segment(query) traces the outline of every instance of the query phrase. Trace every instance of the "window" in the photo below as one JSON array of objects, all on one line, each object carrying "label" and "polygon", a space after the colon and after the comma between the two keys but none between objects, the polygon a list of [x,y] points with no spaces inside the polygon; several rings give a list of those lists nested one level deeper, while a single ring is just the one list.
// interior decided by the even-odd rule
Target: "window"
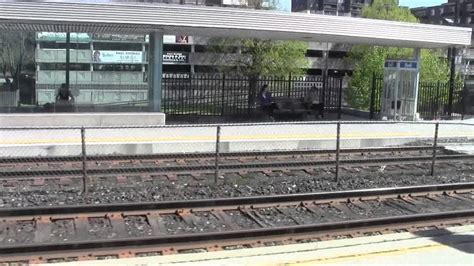
[{"label": "window", "polygon": [[204,45],[195,45],[195,52],[200,53],[207,52],[209,50],[208,46]]},{"label": "window", "polygon": [[123,71],[130,72],[137,72],[142,70],[141,65],[123,64],[112,64],[108,65],[102,64],[96,64],[94,65],[93,66],[93,70],[96,71],[114,71],[119,72]]},{"label": "window", "polygon": [[343,51],[329,51],[329,53],[328,57],[331,58],[345,58],[347,54],[347,52]]},{"label": "window", "polygon": [[[66,43],[54,42],[40,42],[40,47],[44,49],[66,49]],[[88,43],[70,43],[70,49],[78,49],[89,50],[90,48],[90,44]]]},{"label": "window", "polygon": [[307,69],[306,72],[307,75],[322,75],[322,70],[320,69]]},{"label": "window", "polygon": [[174,73],[188,73],[191,71],[191,67],[188,65],[163,65],[163,72]]},{"label": "window", "polygon": [[214,73],[218,72],[218,68],[214,66],[195,66],[195,72],[198,73]]},{"label": "window", "polygon": [[306,53],[305,57],[323,57],[323,51],[319,50],[307,50]]},{"label": "window", "polygon": [[167,51],[178,52],[191,52],[191,46],[189,45],[179,45],[169,44],[165,44],[163,45],[163,49],[166,53]]},{"label": "window", "polygon": [[[60,63],[62,64],[56,63],[41,63],[40,65],[39,63],[40,70],[58,70],[65,71],[66,69],[66,64]],[[70,64],[70,71],[89,71],[90,69],[90,65],[88,64]]]},{"label": "window", "polygon": [[108,50],[127,51],[142,51],[142,44],[138,43],[119,43],[99,42],[95,42],[94,45],[94,50]]}]

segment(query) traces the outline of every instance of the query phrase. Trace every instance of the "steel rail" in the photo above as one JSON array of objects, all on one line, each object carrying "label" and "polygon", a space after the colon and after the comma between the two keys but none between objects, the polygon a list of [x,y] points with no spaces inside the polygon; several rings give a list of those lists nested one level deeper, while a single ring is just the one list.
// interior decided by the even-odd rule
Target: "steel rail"
[{"label": "steel rail", "polygon": [[134,247],[181,244],[185,243],[217,241],[228,241],[246,238],[246,239],[272,237],[286,235],[308,234],[321,233],[341,230],[391,226],[401,224],[427,222],[443,221],[451,219],[470,219],[474,218],[474,209],[469,210],[455,211],[425,214],[419,214],[381,218],[366,219],[305,225],[275,227],[271,228],[239,230],[223,232],[201,233],[186,234],[159,236],[93,240],[87,241],[74,241],[61,243],[55,242],[2,246],[0,248],[0,255],[33,253],[53,251],[55,252],[76,250],[75,251],[105,248]]},{"label": "steel rail", "polygon": [[[100,175],[142,173],[186,173],[190,172],[199,173],[213,173],[215,170],[215,165],[188,165],[168,166],[146,167],[132,167],[102,168],[88,168],[88,175]],[[234,172],[239,170],[254,171],[269,169],[276,170],[300,169],[309,167],[326,166],[332,166],[335,162],[331,160],[321,160],[319,161],[297,161],[275,162],[245,163],[227,163],[219,164],[219,168],[221,172]],[[81,169],[57,169],[53,170],[6,170],[0,173],[0,178],[20,178],[35,177],[39,176],[46,177],[58,176],[62,177],[69,176],[79,176],[83,173]],[[386,157],[388,158],[365,159],[350,159],[340,160],[340,165],[365,165],[385,163],[423,162],[432,161],[432,156],[413,156],[415,157],[398,158]],[[474,155],[459,154],[453,155],[443,155],[437,156],[437,161],[462,160],[474,159]]]},{"label": "steel rail", "polygon": [[153,211],[175,209],[210,208],[222,208],[230,206],[258,205],[267,204],[279,204],[299,202],[316,201],[332,201],[372,197],[381,197],[407,195],[426,193],[440,193],[465,191],[474,190],[474,182],[467,183],[461,183],[434,185],[416,186],[389,188],[326,192],[306,193],[299,194],[277,195],[225,198],[190,200],[129,203],[90,205],[72,205],[60,206],[9,208],[0,208],[0,218],[10,217],[44,215],[60,215],[84,213],[97,213],[118,212],[141,211]]}]

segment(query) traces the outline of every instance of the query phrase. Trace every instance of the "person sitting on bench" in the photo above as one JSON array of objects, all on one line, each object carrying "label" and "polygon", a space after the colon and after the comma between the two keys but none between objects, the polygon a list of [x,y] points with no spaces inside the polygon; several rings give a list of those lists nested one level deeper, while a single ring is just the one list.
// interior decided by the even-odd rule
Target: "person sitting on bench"
[{"label": "person sitting on bench", "polygon": [[68,112],[73,111],[73,106],[75,99],[67,85],[63,83],[60,87],[56,96],[55,111],[60,112]]},{"label": "person sitting on bench", "polygon": [[318,116],[316,117],[323,117],[324,106],[323,103],[320,103],[320,95],[315,86],[312,86],[310,90],[306,95],[304,99],[305,105],[306,103],[307,108],[311,109],[313,113],[314,113]]},{"label": "person sitting on bench", "polygon": [[262,88],[258,97],[259,98],[260,106],[264,112],[265,111],[268,115],[269,117],[273,118],[273,114],[275,109],[278,109],[277,103],[273,102],[271,93],[268,89],[268,85],[266,83]]},{"label": "person sitting on bench", "polygon": [[63,83],[59,89],[57,94],[56,97],[56,102],[62,104],[67,104],[74,103],[74,97],[69,89],[66,84]]}]

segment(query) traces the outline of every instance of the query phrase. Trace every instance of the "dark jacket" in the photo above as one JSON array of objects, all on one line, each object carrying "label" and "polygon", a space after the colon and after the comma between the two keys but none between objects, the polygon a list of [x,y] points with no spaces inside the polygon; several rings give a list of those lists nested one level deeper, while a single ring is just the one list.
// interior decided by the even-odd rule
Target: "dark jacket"
[{"label": "dark jacket", "polygon": [[272,97],[271,92],[268,91],[264,93],[265,94],[261,93],[259,94],[259,98],[260,106],[265,107],[263,106],[268,106],[272,104]]}]

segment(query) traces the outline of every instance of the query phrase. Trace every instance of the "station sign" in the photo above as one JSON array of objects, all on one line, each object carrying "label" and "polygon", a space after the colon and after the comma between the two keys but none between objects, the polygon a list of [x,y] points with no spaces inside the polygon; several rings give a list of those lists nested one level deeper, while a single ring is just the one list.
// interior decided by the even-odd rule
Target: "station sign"
[{"label": "station sign", "polygon": [[187,53],[171,52],[167,52],[163,54],[163,63],[178,63],[176,64],[183,63],[188,63],[188,55]]},{"label": "station sign", "polygon": [[385,64],[385,68],[397,68],[398,66],[398,61],[386,61]]},{"label": "station sign", "polygon": [[384,68],[397,68],[407,70],[417,70],[418,68],[419,63],[417,61],[407,60],[396,60],[392,61],[386,61],[384,66],[386,67]]},{"label": "station sign", "polygon": [[400,61],[400,67],[401,69],[410,70],[417,70],[418,68],[418,62],[414,61]]}]

